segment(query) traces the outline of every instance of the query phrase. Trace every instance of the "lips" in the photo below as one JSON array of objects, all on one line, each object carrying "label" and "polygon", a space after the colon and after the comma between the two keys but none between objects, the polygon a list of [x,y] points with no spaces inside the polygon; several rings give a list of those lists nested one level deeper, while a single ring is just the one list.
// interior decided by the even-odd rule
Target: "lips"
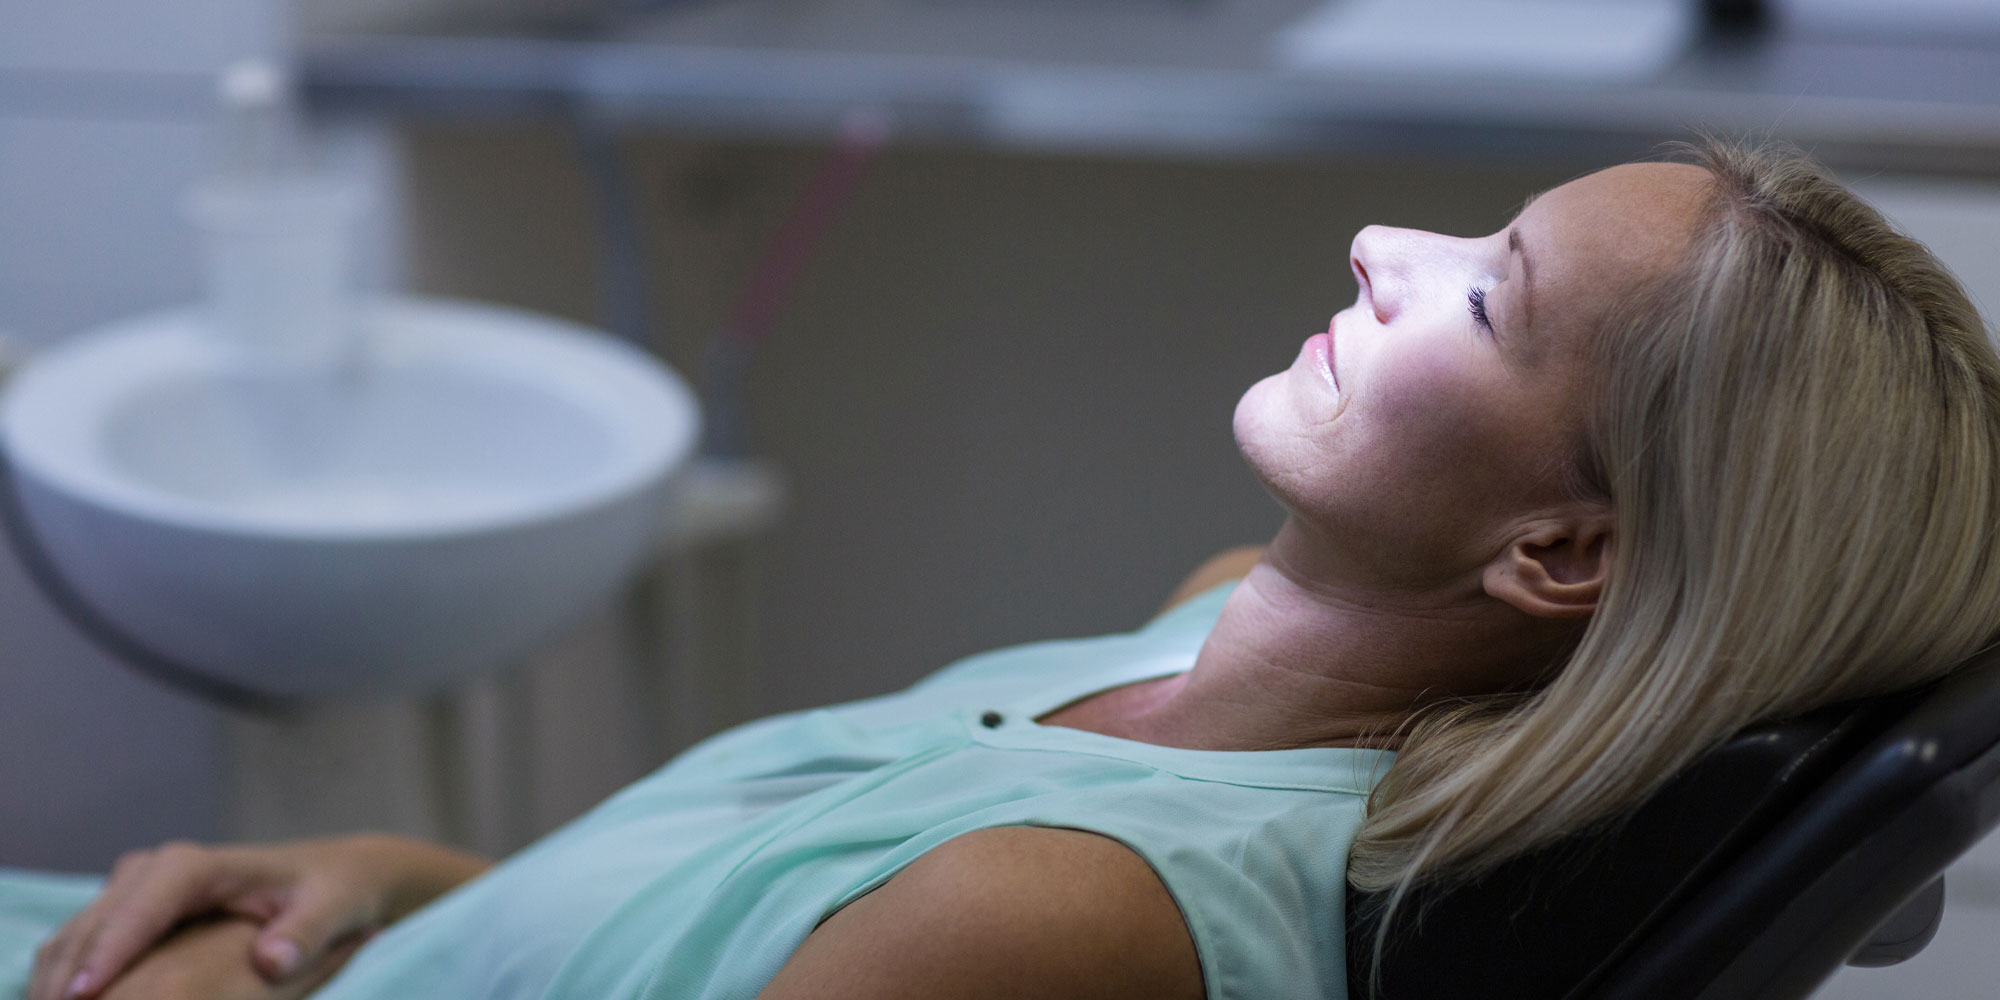
[{"label": "lips", "polygon": [[1326,352],[1324,358],[1325,376],[1337,391],[1339,386],[1334,364],[1337,354],[1336,330],[1338,319],[1338,313],[1330,319],[1326,335]]}]

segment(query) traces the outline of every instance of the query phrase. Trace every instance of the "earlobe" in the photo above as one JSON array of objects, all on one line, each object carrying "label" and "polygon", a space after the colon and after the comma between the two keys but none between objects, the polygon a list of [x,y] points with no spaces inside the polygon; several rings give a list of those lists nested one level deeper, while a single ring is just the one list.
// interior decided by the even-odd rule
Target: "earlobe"
[{"label": "earlobe", "polygon": [[1596,609],[1609,569],[1611,536],[1609,517],[1594,517],[1564,524],[1540,524],[1516,536],[1485,569],[1482,585],[1488,594],[1534,617],[1556,619],[1588,618]]}]

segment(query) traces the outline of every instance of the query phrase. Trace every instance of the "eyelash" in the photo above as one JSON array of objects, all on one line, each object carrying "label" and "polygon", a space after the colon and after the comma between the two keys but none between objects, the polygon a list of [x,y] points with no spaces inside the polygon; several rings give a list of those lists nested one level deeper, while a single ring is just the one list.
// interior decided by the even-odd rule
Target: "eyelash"
[{"label": "eyelash", "polygon": [[1485,304],[1486,290],[1474,286],[1468,289],[1468,303],[1471,314],[1476,324],[1490,333],[1493,329],[1487,313]]}]

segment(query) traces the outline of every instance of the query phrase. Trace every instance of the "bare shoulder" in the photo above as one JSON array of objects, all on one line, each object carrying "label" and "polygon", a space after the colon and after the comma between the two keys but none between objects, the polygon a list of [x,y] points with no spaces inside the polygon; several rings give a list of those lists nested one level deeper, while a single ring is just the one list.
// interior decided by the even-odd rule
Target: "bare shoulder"
[{"label": "bare shoulder", "polygon": [[1159,613],[1163,613],[1224,582],[1242,578],[1262,557],[1265,546],[1255,545],[1236,547],[1222,552],[1208,559],[1179,584]]},{"label": "bare shoulder", "polygon": [[1147,863],[1129,847],[1109,838],[1080,831],[1032,827],[1005,827],[963,835],[933,849],[881,887],[841,910],[816,929],[762,994],[765,1000],[843,1000],[947,997],[968,1000],[1028,996],[1065,1000],[1121,998],[1200,998],[1204,991],[1193,942],[1172,897]]}]

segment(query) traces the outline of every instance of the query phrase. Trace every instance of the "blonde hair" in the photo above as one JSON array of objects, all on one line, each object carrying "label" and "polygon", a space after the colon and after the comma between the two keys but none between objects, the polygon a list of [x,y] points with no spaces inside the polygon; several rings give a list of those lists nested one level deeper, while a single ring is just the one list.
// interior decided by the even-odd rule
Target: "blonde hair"
[{"label": "blonde hair", "polygon": [[1668,277],[1637,295],[1596,346],[1597,383],[1586,424],[1579,481],[1616,510],[1610,573],[1597,611],[1564,661],[1538,690],[1433,706],[1411,724],[1377,790],[1350,860],[1349,883],[1398,901],[1413,883],[1473,877],[1504,859],[1614,816],[1741,727],[1840,700],[1907,687],[1938,677],[1991,640],[2000,611],[2000,360],[1963,288],[1933,256],[1799,153],[1707,141],[1688,150],[1713,174],[1711,198],[1688,252]]}]

